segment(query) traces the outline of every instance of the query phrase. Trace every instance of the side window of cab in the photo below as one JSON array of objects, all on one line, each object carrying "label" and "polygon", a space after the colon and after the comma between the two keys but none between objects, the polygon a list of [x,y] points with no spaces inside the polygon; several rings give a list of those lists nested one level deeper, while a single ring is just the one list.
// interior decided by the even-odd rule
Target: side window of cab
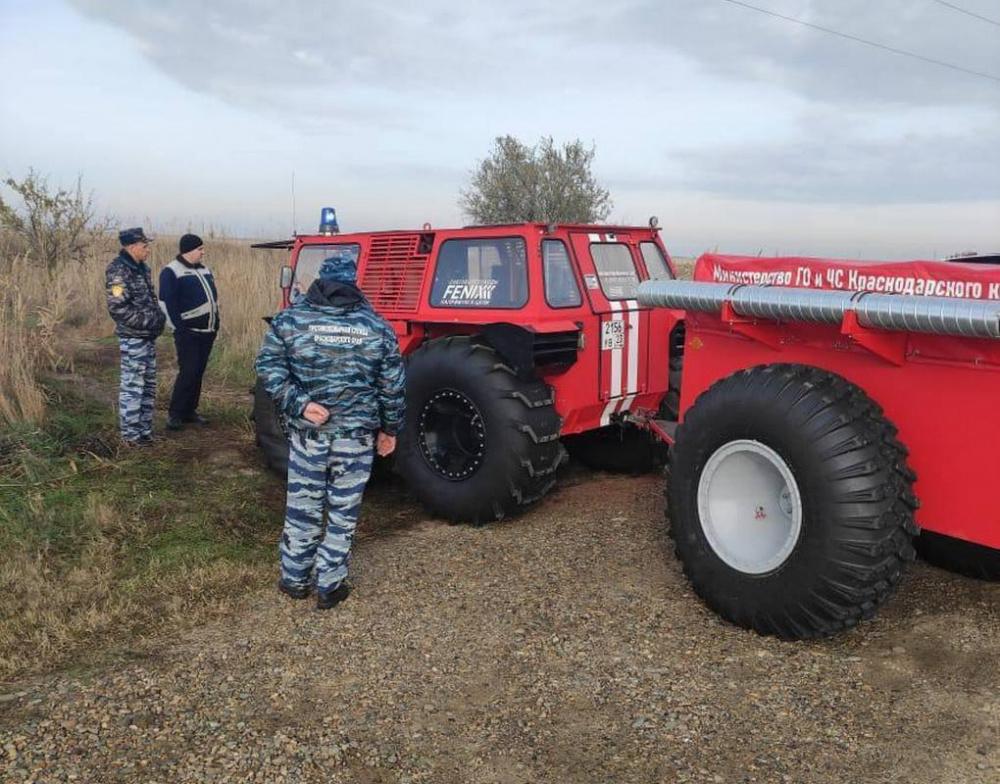
[{"label": "side window of cab", "polygon": [[528,278],[525,240],[519,236],[475,239],[453,239],[445,241],[440,248],[434,272],[430,301],[432,307],[447,308],[478,308],[519,309],[528,302]]},{"label": "side window of cab", "polygon": [[565,242],[561,240],[549,239],[542,242],[543,275],[546,301],[551,308],[564,308],[577,307],[582,304],[582,297]]},{"label": "side window of cab", "polygon": [[640,251],[650,279],[653,280],[672,280],[674,277],[664,256],[658,245],[654,242],[648,241],[644,241],[639,244]]}]

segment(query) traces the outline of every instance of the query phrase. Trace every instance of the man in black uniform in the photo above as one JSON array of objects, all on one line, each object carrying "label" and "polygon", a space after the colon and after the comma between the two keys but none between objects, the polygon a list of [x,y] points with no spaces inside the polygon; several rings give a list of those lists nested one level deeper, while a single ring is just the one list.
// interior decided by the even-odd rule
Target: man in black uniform
[{"label": "man in black uniform", "polygon": [[156,387],[156,339],[163,331],[165,320],[158,306],[149,269],[145,263],[151,241],[139,227],[120,231],[119,238],[122,248],[119,254],[106,268],[106,293],[109,312],[115,324],[120,346],[119,426],[123,443],[129,447],[151,444]]},{"label": "man in black uniform", "polygon": [[208,424],[198,411],[203,376],[219,327],[219,311],[217,291],[212,273],[202,262],[205,252],[201,238],[193,234],[185,234],[179,241],[179,255],[160,272],[159,283],[160,304],[173,331],[179,369],[170,402],[167,429],[178,430],[186,423]]}]

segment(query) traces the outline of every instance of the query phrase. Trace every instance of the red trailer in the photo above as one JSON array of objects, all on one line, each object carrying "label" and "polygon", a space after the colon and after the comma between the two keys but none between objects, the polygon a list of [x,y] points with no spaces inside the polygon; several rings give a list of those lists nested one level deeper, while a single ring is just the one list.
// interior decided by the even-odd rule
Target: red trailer
[{"label": "red trailer", "polygon": [[708,254],[697,260],[694,281],[643,283],[638,292],[639,303],[686,311],[680,422],[671,455],[668,493],[671,533],[686,572],[700,596],[724,617],[759,631],[794,638],[829,634],[872,615],[893,589],[917,546],[932,560],[980,577],[1000,577],[1000,506],[995,495],[993,446],[1000,442],[1000,267],[970,263],[922,262],[879,263],[798,258],[751,258]]}]

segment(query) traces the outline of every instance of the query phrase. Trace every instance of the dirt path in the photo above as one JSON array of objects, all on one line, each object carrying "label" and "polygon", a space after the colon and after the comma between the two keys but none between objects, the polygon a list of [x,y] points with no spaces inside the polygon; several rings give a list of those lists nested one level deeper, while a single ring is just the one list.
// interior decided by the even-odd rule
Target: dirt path
[{"label": "dirt path", "polygon": [[665,554],[659,531],[662,508],[657,477],[625,478],[582,474],[525,518],[481,529],[448,526],[426,518],[389,483],[372,488],[355,562],[356,593],[338,610],[324,614],[268,591],[255,598],[246,614],[192,631],[186,638],[140,646],[122,665],[83,675],[63,674],[6,686],[0,700],[0,776],[9,781],[152,782],[667,782],[996,782],[1000,776],[1000,586],[975,583],[918,564],[880,618],[830,642],[785,644],[730,627],[713,617],[691,594],[676,562]]}]

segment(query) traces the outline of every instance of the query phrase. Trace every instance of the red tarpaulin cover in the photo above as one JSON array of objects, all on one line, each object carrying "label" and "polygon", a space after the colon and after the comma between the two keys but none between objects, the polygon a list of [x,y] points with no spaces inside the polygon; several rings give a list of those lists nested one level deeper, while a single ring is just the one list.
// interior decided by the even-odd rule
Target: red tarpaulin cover
[{"label": "red tarpaulin cover", "polygon": [[834,290],[865,291],[894,294],[1000,300],[1000,265],[917,260],[893,262],[843,260],[800,257],[759,257],[715,254],[703,254],[696,262],[694,280],[706,282],[722,282]]}]

